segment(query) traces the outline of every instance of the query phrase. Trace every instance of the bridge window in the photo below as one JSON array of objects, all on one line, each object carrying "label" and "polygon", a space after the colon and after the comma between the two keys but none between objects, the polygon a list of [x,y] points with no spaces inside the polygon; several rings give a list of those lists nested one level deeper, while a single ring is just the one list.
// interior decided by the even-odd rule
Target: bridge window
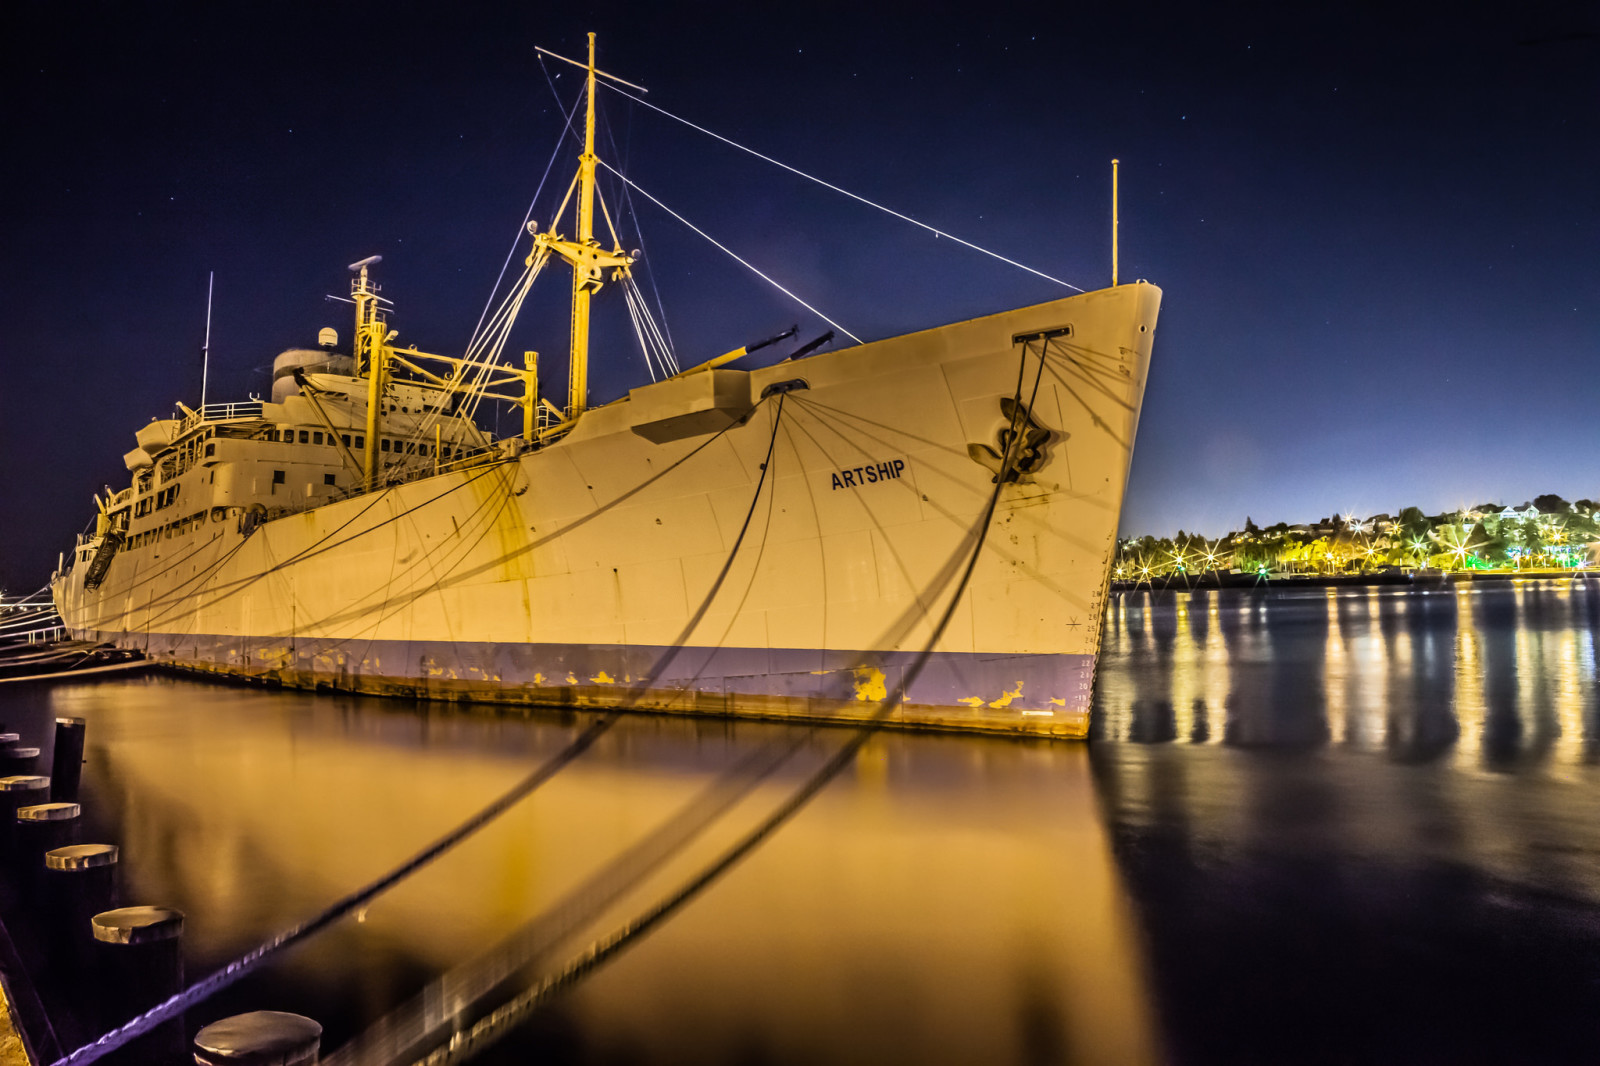
[{"label": "bridge window", "polygon": [[286,473],[282,470],[273,470],[273,485],[278,485],[285,484],[286,478]]},{"label": "bridge window", "polygon": [[336,476],[331,473],[324,474],[324,484],[327,486],[336,486]]},{"label": "bridge window", "polygon": [[313,432],[313,443],[319,445],[323,444],[323,433],[319,431]]},{"label": "bridge window", "polygon": [[305,430],[299,430],[299,443],[304,444],[309,443],[309,432]]}]

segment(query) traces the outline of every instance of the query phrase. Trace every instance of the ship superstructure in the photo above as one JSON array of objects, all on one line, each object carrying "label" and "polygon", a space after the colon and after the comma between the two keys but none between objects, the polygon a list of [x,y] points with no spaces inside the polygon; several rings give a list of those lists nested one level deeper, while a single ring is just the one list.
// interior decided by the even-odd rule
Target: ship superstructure
[{"label": "ship superstructure", "polygon": [[[634,256],[595,239],[595,209],[611,225],[595,184],[594,53],[590,38],[584,151],[566,199],[548,227],[533,226],[523,274],[487,328],[460,357],[396,347],[370,259],[352,265],[356,325],[348,349],[327,329],[316,346],[279,355],[270,400],[187,409],[143,427],[125,459],[133,484],[98,501],[100,515],[51,580],[57,607],[74,635],[132,646],[177,665],[304,686],[447,699],[838,720],[861,719],[909,679],[890,723],[1084,736],[1108,576],[1161,292],[1143,281],[817,355],[812,344],[763,369],[730,367],[752,344],[590,408],[586,386],[590,300],[610,282],[628,288]],[[501,349],[528,288],[553,261],[571,268],[572,300],[567,404],[540,398],[537,354],[509,361]],[[513,405],[522,414],[519,434],[496,440],[474,417],[483,401]],[[955,596],[953,621],[935,640],[934,622]],[[932,650],[914,681],[902,672]],[[573,236],[557,231],[570,206]],[[981,542],[969,582],[959,577]]]}]

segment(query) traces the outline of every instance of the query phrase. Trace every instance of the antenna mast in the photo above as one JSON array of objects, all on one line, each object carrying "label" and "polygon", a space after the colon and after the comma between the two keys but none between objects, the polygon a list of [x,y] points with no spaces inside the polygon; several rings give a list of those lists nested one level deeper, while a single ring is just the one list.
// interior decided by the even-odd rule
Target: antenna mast
[{"label": "antenna mast", "polygon": [[1119,226],[1118,207],[1118,160],[1114,158],[1112,162],[1112,277],[1111,284],[1113,288],[1118,286],[1118,230]]},{"label": "antenna mast", "polygon": [[209,338],[212,315],[212,300],[214,285],[214,271],[210,271],[208,281],[207,314],[206,318],[205,337],[202,352],[203,357],[202,370],[202,388],[200,408],[200,412],[203,419],[207,395],[209,360]]}]

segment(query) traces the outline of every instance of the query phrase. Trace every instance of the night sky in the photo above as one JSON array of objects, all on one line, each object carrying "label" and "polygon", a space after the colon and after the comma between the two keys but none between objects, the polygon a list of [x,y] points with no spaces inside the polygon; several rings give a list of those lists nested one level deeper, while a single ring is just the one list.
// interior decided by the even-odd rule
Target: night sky
[{"label": "night sky", "polygon": [[[216,272],[211,401],[268,393],[271,357],[331,325],[349,337],[347,264],[374,253],[402,343],[454,354],[469,338],[577,95],[577,72],[537,60],[534,44],[579,58],[587,29],[600,33],[600,67],[649,88],[652,103],[896,209],[1087,289],[1109,284],[1109,159],[1122,159],[1122,277],[1155,281],[1166,291],[1123,524],[1125,533],[1222,532],[1244,523],[1525,500],[1540,492],[1600,498],[1600,9],[1593,5],[1456,5],[1434,16],[1350,5],[971,5],[958,17],[926,5],[676,5],[73,4],[18,1],[4,16],[5,225],[0,251],[0,585],[14,593],[37,587],[92,513],[91,492],[128,483],[120,458],[138,426],[198,398],[208,270]],[[656,196],[867,340],[1053,298],[1066,290],[845,200],[603,91],[601,152]],[[827,328],[650,204],[634,199],[646,262],[684,365],[798,324],[805,339]],[[647,379],[618,292],[600,297],[591,397],[602,402]],[[564,396],[565,271],[527,309],[507,352],[544,351],[551,395]],[[545,222],[576,158],[569,144],[533,217]],[[613,186],[606,193],[632,235],[636,220]]]}]

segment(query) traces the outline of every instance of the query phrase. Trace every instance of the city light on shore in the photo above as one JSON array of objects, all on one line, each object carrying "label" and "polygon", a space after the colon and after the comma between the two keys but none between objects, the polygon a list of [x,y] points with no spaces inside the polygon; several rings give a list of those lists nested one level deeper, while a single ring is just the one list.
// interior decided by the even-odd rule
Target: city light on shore
[{"label": "city light on shore", "polygon": [[1488,504],[1427,516],[1415,507],[1367,516],[1346,513],[1304,524],[1279,523],[1262,528],[1247,518],[1245,526],[1214,541],[1179,532],[1173,537],[1144,536],[1121,541],[1114,575],[1118,581],[1145,581],[1218,572],[1269,576],[1280,575],[1358,575],[1390,570],[1509,572],[1558,571],[1600,567],[1600,503],[1584,498],[1571,503],[1557,496],[1545,495],[1518,506]]}]

